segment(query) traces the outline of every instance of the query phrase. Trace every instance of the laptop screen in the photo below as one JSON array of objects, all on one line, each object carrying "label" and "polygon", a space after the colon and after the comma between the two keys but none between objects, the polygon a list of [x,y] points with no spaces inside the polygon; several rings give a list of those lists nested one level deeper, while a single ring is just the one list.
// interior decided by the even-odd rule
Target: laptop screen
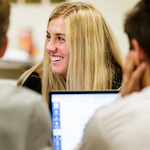
[{"label": "laptop screen", "polygon": [[105,106],[110,104],[116,99],[118,95],[118,91],[111,91],[107,90],[109,91],[70,91],[54,91],[49,93],[50,101],[50,108],[52,112],[52,119],[53,133],[53,137],[54,149],[57,150],[73,150],[79,143],[82,139],[86,125],[97,109]]}]

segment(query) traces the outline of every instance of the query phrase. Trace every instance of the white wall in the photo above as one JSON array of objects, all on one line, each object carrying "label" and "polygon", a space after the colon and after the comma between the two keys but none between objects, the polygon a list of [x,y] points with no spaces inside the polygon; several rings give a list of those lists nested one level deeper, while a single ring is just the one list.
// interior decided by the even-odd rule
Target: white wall
[{"label": "white wall", "polygon": [[[53,4],[49,2],[51,0],[43,0],[41,4],[26,4],[22,2],[16,4],[12,4],[11,13],[11,20],[8,35],[10,39],[9,42],[9,48],[16,49],[18,48],[18,42],[19,28],[22,27],[31,27],[33,31],[33,39],[35,43],[39,46],[40,50],[40,56],[42,57],[44,45],[46,29],[48,19],[50,14],[53,9],[57,4]],[[69,0],[72,1],[76,1],[89,2],[95,5],[104,15],[110,24],[115,34],[121,48],[121,49],[125,55],[126,54],[128,50],[128,43],[127,38],[123,31],[123,21],[125,13],[133,7],[138,1],[139,0]]]}]

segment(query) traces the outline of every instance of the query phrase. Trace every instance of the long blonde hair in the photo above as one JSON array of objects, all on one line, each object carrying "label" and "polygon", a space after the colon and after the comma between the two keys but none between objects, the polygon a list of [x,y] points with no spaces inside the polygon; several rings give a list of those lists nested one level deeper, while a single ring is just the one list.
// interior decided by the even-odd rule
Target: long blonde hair
[{"label": "long blonde hair", "polygon": [[[66,81],[62,78],[62,76],[58,74],[54,74],[52,71],[52,65],[48,54],[46,50],[44,53],[44,57],[42,61],[37,65],[30,69],[26,75],[26,79],[33,71],[43,71],[42,80],[42,92],[44,99],[48,102],[48,92],[52,90],[89,90],[108,89],[112,89],[112,85],[114,78],[117,78],[116,74],[120,74],[123,64],[122,54],[121,53],[118,44],[110,27],[106,20],[100,11],[92,5],[88,3],[76,2],[66,2],[61,4],[54,9],[51,14],[48,23],[48,27],[50,21],[55,18],[63,17],[66,23],[67,34],[67,42],[68,48],[70,52],[70,57],[67,74]],[[23,84],[24,80],[21,84],[22,80],[25,76],[23,75],[19,85]]]}]

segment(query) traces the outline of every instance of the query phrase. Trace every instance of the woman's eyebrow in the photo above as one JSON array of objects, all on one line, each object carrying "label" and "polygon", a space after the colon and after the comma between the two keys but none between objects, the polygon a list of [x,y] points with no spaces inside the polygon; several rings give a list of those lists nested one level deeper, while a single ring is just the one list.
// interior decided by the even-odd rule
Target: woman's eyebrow
[{"label": "woman's eyebrow", "polygon": [[64,33],[57,33],[54,35],[61,35],[66,36]]},{"label": "woman's eyebrow", "polygon": [[[56,33],[55,35],[59,36],[60,35],[66,36],[66,34],[62,33]],[[47,31],[45,32],[49,35],[51,34]]]},{"label": "woman's eyebrow", "polygon": [[48,31],[45,32],[50,35]]}]

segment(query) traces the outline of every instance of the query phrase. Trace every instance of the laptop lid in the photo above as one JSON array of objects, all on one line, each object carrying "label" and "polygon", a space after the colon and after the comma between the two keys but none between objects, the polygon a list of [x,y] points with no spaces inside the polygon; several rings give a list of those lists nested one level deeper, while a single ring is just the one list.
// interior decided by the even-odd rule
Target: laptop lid
[{"label": "laptop lid", "polygon": [[111,90],[107,90],[109,91],[53,91],[49,93],[49,100],[50,107],[52,114],[52,120],[53,136],[54,150],[73,150],[79,143],[82,139],[86,125],[97,109],[111,104],[117,98],[119,94],[117,93],[120,91]]}]

